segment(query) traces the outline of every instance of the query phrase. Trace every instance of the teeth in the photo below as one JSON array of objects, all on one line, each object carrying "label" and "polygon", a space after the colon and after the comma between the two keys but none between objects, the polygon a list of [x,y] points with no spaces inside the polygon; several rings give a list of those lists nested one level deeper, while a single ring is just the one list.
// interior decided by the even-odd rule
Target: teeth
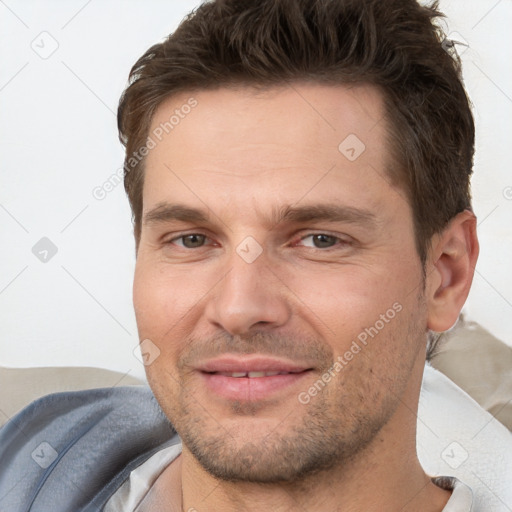
[{"label": "teeth", "polygon": [[253,372],[249,372],[248,374],[249,378],[255,378],[268,376],[272,376],[287,373],[285,372],[272,371],[266,372],[259,371],[255,371]]},{"label": "teeth", "polygon": [[266,372],[262,371],[253,371],[251,372],[218,372],[219,376],[220,375],[237,378],[247,377],[250,378],[258,378],[277,375],[280,374],[285,374],[289,372],[270,371]]},{"label": "teeth", "polygon": [[248,377],[251,378],[255,378],[264,377],[266,376],[266,372],[258,371],[254,371],[252,372],[248,372]]}]

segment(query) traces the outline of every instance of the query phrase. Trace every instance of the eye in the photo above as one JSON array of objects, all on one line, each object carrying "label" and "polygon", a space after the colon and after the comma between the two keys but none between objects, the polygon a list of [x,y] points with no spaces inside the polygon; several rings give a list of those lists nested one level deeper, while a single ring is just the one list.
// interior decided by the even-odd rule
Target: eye
[{"label": "eye", "polygon": [[206,243],[207,237],[201,234],[194,233],[192,234],[184,235],[169,241],[170,243],[190,249],[201,247]]},{"label": "eye", "polygon": [[319,249],[329,248],[335,246],[337,243],[346,244],[346,242],[335,236],[323,233],[318,234],[314,234],[308,235],[304,237],[300,240],[299,244],[307,247],[311,247]]}]

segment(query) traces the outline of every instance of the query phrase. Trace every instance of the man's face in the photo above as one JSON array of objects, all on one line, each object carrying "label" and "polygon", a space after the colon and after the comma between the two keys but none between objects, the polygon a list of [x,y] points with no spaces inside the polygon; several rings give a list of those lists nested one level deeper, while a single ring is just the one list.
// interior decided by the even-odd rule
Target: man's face
[{"label": "man's face", "polygon": [[[341,463],[374,441],[395,416],[413,387],[412,367],[423,355],[427,312],[422,295],[422,269],[415,247],[411,209],[402,191],[390,184],[386,168],[391,165],[386,144],[386,126],[380,93],[367,85],[353,88],[298,84],[257,93],[250,88],[209,90],[173,97],[161,105],[155,114],[150,134],[179,110],[182,116],[147,155],[143,200],[144,212],[134,285],[134,301],[140,338],[149,348],[151,364],[146,367],[148,380],[159,402],[185,443],[184,447],[213,475],[229,480],[288,481]],[[193,109],[183,108],[192,95],[197,103]]]}]

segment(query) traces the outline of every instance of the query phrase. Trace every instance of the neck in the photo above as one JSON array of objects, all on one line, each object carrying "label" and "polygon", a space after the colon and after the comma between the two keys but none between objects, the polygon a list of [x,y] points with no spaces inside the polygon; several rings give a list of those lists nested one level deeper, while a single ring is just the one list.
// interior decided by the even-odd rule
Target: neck
[{"label": "neck", "polygon": [[310,512],[332,510],[378,512],[441,512],[451,494],[435,486],[424,472],[416,456],[416,435],[417,409],[424,359],[417,361],[413,374],[419,376],[411,383],[392,417],[371,442],[353,458],[328,471],[315,474],[296,482],[268,484],[220,481],[205,471],[184,445],[183,454],[161,475],[164,484],[167,504],[173,503],[172,510],[210,512],[221,510],[228,512],[272,510],[278,512],[289,512],[301,509]]},{"label": "neck", "polygon": [[278,512],[290,512],[303,509],[309,512],[332,510],[378,512],[441,512],[451,494],[435,486],[421,468],[414,451],[406,447],[406,442],[397,440],[395,446],[399,456],[379,453],[379,445],[384,445],[384,438],[378,435],[374,442],[356,459],[328,472],[318,473],[298,482],[269,484],[223,482],[212,477],[196,467],[197,463],[190,453],[186,452],[182,455],[181,465],[183,500],[182,511],[214,512],[220,510],[230,512],[272,510]]}]

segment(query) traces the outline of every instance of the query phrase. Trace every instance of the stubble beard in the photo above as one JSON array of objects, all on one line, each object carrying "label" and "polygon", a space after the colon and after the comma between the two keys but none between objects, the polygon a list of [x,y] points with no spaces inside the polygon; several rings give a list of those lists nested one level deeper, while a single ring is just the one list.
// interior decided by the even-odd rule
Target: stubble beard
[{"label": "stubble beard", "polygon": [[[394,410],[395,404],[390,400],[370,417],[364,414],[347,413],[346,417],[330,413],[326,398],[316,396],[317,400],[313,401],[306,405],[297,402],[297,406],[306,411],[297,423],[290,425],[286,433],[271,431],[259,436],[236,436],[221,427],[215,428],[204,417],[198,418],[197,413],[186,407],[182,409],[181,418],[176,428],[180,433],[183,443],[205,470],[217,479],[233,482],[248,482],[264,484],[287,483],[295,483],[313,475],[347,464],[372,441]],[[355,401],[361,403],[362,396],[358,396]],[[342,409],[346,405],[341,402],[338,406]]]},{"label": "stubble beard", "polygon": [[[277,428],[257,436],[244,434],[243,430],[231,432],[215,420],[207,411],[207,404],[200,404],[191,389],[182,381],[176,397],[159,400],[186,447],[206,471],[217,479],[232,482],[248,482],[264,484],[295,483],[322,472],[349,465],[374,439],[396,410],[411,373],[414,357],[394,357],[394,365],[389,368],[392,374],[380,373],[375,370],[379,360],[371,356],[372,347],[368,346],[329,383],[327,387],[307,404],[296,403],[301,412],[288,426],[286,416],[281,420],[287,429]],[[420,334],[414,327],[419,318],[407,318],[407,326],[380,333],[381,339],[374,339],[372,343],[394,343],[398,337],[414,344]],[[244,347],[259,347],[261,339],[267,349],[264,353],[272,353],[270,347],[289,346],[290,340],[280,343],[273,335],[255,334],[258,338],[230,343],[221,350],[244,353]],[[231,412],[246,422],[258,413],[259,404],[231,403]],[[325,368],[332,366],[334,356],[318,346],[322,346],[317,340],[313,345],[309,339],[304,345],[314,346],[316,360],[322,360]],[[312,376],[311,383],[318,379],[321,372]],[[399,351],[406,346],[403,342]],[[168,394],[161,388],[162,394]]]}]

